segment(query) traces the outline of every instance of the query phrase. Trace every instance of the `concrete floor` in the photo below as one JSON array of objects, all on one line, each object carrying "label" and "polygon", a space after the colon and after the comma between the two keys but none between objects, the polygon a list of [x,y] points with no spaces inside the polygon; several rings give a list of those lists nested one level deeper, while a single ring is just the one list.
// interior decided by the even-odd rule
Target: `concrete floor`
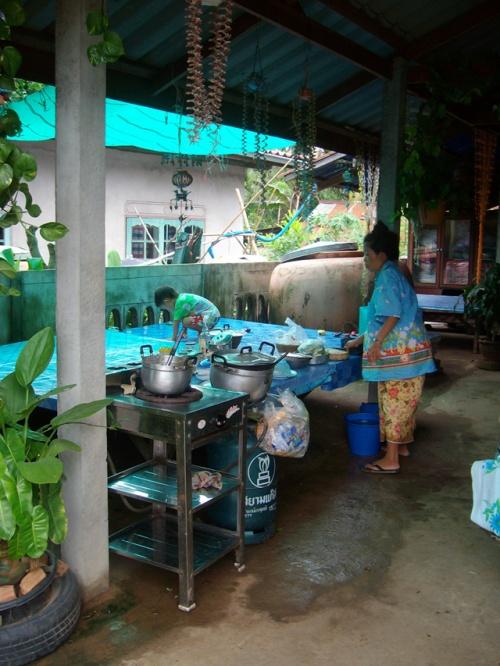
[{"label": "concrete floor", "polygon": [[342,414],[354,410],[366,396],[366,386],[361,383],[330,393],[315,391],[307,400],[312,426],[312,444],[305,460],[280,460],[278,534],[266,543],[247,548],[247,572],[238,575],[229,556],[196,578],[197,609],[188,616],[176,610],[176,576],[112,556],[111,567],[113,585],[108,595],[84,611],[78,628],[71,641],[40,663],[44,666],[87,666],[248,665],[422,666],[499,666],[500,658],[500,543],[469,521],[471,502],[470,463],[492,456],[499,441],[500,373],[475,370],[470,341],[457,338],[443,340],[439,354],[445,372],[427,380],[412,458],[402,460],[402,474],[394,477],[374,477],[359,472],[360,460],[348,457]]}]

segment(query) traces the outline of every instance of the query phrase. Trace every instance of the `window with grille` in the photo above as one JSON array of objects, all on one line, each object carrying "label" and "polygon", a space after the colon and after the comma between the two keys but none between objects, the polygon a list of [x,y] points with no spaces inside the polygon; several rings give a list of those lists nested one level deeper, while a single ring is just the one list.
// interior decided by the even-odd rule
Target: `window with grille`
[{"label": "window with grille", "polygon": [[[128,258],[141,259],[147,260],[171,254],[166,261],[171,262],[176,243],[176,236],[180,226],[179,219],[130,216],[126,218],[126,250]],[[191,234],[197,229],[203,229],[204,225],[202,220],[188,219],[181,230]]]}]

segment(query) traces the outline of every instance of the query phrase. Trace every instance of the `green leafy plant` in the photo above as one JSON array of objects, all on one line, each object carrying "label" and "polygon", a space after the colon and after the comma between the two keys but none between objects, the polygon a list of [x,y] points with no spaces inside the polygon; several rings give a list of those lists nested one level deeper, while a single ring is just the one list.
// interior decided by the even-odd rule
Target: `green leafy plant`
[{"label": "green leafy plant", "polygon": [[471,286],[464,291],[464,312],[466,319],[473,323],[479,335],[484,336],[492,342],[500,339],[500,264],[496,264],[488,270],[479,284]]},{"label": "green leafy plant", "polygon": [[87,56],[90,63],[94,66],[115,62],[125,53],[122,41],[119,35],[115,32],[109,30],[109,17],[102,11],[92,11],[87,15],[86,24],[88,34],[92,36],[101,36],[102,40],[88,47],[87,52]]},{"label": "green leafy plant", "polygon": [[[0,108],[0,228],[8,228],[18,224],[23,226],[28,239],[38,232],[46,241],[55,241],[67,234],[67,229],[64,225],[54,222],[45,223],[37,227],[24,219],[27,215],[34,219],[40,216],[42,209],[33,201],[28,184],[37,176],[37,164],[35,158],[29,153],[22,150],[7,137],[18,135],[21,130],[21,122],[16,112],[5,103]],[[15,77],[22,62],[22,57],[15,47],[8,45],[0,49],[0,85],[4,98],[18,98],[31,87]],[[22,24],[25,19],[23,6],[15,0],[0,0],[0,40],[10,39],[11,28]],[[0,261],[0,274],[12,280],[12,266]],[[4,286],[0,285],[0,295],[15,295]]]},{"label": "green leafy plant", "polygon": [[435,209],[449,200],[452,191],[451,175],[453,171],[453,158],[444,150],[444,140],[450,124],[445,105],[434,98],[422,105],[413,123],[406,127],[404,156],[400,174],[400,189],[401,213],[418,226],[427,208]]},{"label": "green leafy plant", "polygon": [[54,351],[54,336],[51,328],[45,328],[34,335],[27,343],[19,355],[13,372],[0,381],[0,547],[6,541],[9,559],[15,560],[23,557],[38,558],[46,551],[49,543],[60,544],[66,536],[68,523],[62,494],[63,462],[59,456],[64,451],[79,452],[80,448],[76,443],[57,437],[57,429],[66,424],[80,422],[107,406],[112,401],[106,399],[76,405],[52,418],[49,423],[36,429],[30,428],[30,419],[34,411],[45,399],[71,389],[73,385],[58,387],[42,395],[37,395],[33,388],[33,381],[46,370]]}]

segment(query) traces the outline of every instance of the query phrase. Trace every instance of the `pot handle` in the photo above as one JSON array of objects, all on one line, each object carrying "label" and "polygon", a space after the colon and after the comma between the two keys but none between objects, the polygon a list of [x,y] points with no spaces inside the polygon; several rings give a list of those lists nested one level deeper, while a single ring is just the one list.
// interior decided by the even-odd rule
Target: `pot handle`
[{"label": "pot handle", "polygon": [[230,329],[230,325],[226,323],[226,324],[223,325],[223,330],[228,330]]},{"label": "pot handle", "polygon": [[259,351],[262,351],[262,348],[267,345],[268,346],[271,348],[271,355],[274,355],[275,349],[275,345],[272,343],[265,341],[260,342]]},{"label": "pot handle", "polygon": [[252,353],[252,348],[250,345],[246,345],[248,346],[241,347],[239,353],[241,354],[248,353]]},{"label": "pot handle", "polygon": [[144,356],[145,350],[149,351],[149,355],[152,355],[153,353],[153,349],[151,345],[149,344],[145,344],[147,345],[141,345],[140,350],[141,357],[142,356]]},{"label": "pot handle", "polygon": [[186,368],[192,367],[196,366],[197,361],[197,357],[195,356],[190,356],[192,357],[188,357],[186,363]]},{"label": "pot handle", "polygon": [[225,357],[216,353],[213,353],[211,359],[212,362],[218,362],[225,366],[226,364],[227,366],[227,361]]},{"label": "pot handle", "polygon": [[273,362],[273,366],[280,362],[282,360],[287,356],[289,352],[286,352],[281,355],[282,356],[277,357],[275,361]]}]

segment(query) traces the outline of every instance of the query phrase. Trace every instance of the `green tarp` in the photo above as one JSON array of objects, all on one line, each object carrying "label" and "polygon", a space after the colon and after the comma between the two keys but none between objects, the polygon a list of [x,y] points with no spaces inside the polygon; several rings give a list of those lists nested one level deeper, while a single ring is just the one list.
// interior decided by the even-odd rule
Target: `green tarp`
[{"label": "green tarp", "polygon": [[[165,153],[179,153],[193,155],[217,155],[240,154],[242,150],[242,130],[229,126],[211,126],[202,132],[198,141],[192,144],[189,139],[190,117],[138,105],[106,99],[106,147],[130,147]],[[10,105],[18,114],[22,123],[22,133],[14,138],[25,141],[44,141],[54,139],[56,131],[55,127],[56,111],[55,97],[56,93],[54,86],[47,86],[41,91],[30,95],[24,100]],[[268,136],[266,150],[274,150],[293,145],[290,140]],[[255,133],[247,132],[247,148],[251,153],[255,145]]]}]

